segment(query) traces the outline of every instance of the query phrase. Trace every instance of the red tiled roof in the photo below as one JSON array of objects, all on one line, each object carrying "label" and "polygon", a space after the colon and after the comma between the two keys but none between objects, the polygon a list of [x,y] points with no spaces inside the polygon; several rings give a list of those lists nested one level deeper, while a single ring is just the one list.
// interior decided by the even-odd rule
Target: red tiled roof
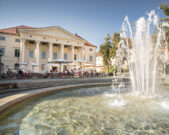
[{"label": "red tiled roof", "polygon": [[101,53],[97,52],[96,55],[96,57],[101,56]]},{"label": "red tiled roof", "polygon": [[86,45],[94,47],[98,47],[94,45],[83,38],[76,33],[75,32],[75,36],[76,36],[86,41],[85,44]]},{"label": "red tiled roof", "polygon": [[11,34],[18,35],[18,28],[34,28],[32,27],[26,26],[22,25],[22,26],[11,27],[11,28],[0,29],[0,33]]},{"label": "red tiled roof", "polygon": [[86,40],[85,45],[86,45],[90,46],[95,47],[97,48],[98,47],[94,45],[87,41]]}]

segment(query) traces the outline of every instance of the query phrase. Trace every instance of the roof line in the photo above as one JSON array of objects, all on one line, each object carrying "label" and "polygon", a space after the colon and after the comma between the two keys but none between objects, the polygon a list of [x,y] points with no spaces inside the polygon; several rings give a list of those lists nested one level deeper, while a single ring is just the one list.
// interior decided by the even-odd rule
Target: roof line
[{"label": "roof line", "polygon": [[[12,28],[16,28],[22,26],[26,26],[24,25],[20,25],[18,26],[12,27],[8,27],[1,29],[0,30],[3,30]],[[28,25],[28,27],[29,27],[29,26]]]}]

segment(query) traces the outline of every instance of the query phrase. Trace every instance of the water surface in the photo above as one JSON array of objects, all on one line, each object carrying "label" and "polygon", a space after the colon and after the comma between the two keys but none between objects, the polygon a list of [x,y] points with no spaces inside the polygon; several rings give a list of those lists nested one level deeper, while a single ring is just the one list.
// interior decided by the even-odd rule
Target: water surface
[{"label": "water surface", "polygon": [[44,135],[48,134],[65,135],[126,135],[132,134],[145,135],[163,135],[169,134],[169,95],[165,94],[165,96],[152,99],[133,97],[130,94],[126,93],[120,95],[116,94],[111,91],[109,86],[105,86],[103,87],[81,88],[73,90],[64,91],[51,95],[41,98],[23,105],[18,111],[14,112],[7,117],[0,121],[0,134],[8,134],[31,135]]}]

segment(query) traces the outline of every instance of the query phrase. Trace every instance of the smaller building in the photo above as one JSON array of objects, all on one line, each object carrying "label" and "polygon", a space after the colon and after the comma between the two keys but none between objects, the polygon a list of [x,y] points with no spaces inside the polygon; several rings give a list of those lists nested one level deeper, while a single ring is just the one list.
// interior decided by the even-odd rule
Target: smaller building
[{"label": "smaller building", "polygon": [[102,53],[97,52],[96,55],[96,71],[99,72],[105,72],[103,71],[107,68],[103,65],[103,58],[101,54]]}]

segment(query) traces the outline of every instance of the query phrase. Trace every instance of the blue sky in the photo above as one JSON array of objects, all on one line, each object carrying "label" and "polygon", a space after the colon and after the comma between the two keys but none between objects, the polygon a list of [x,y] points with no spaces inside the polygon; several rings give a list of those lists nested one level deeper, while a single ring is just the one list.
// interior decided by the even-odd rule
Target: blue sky
[{"label": "blue sky", "polygon": [[122,21],[127,14],[131,23],[133,23],[140,17],[145,15],[145,13],[151,11],[152,9],[155,10],[158,15],[161,16],[164,14],[158,9],[159,5],[165,0],[0,0],[0,14],[1,12],[0,28],[12,27],[14,26],[25,25],[35,27],[60,26],[72,33],[77,33],[81,36],[86,39],[90,42],[98,46],[104,42],[104,38],[108,33],[113,34],[113,32],[119,32],[121,28]]}]

